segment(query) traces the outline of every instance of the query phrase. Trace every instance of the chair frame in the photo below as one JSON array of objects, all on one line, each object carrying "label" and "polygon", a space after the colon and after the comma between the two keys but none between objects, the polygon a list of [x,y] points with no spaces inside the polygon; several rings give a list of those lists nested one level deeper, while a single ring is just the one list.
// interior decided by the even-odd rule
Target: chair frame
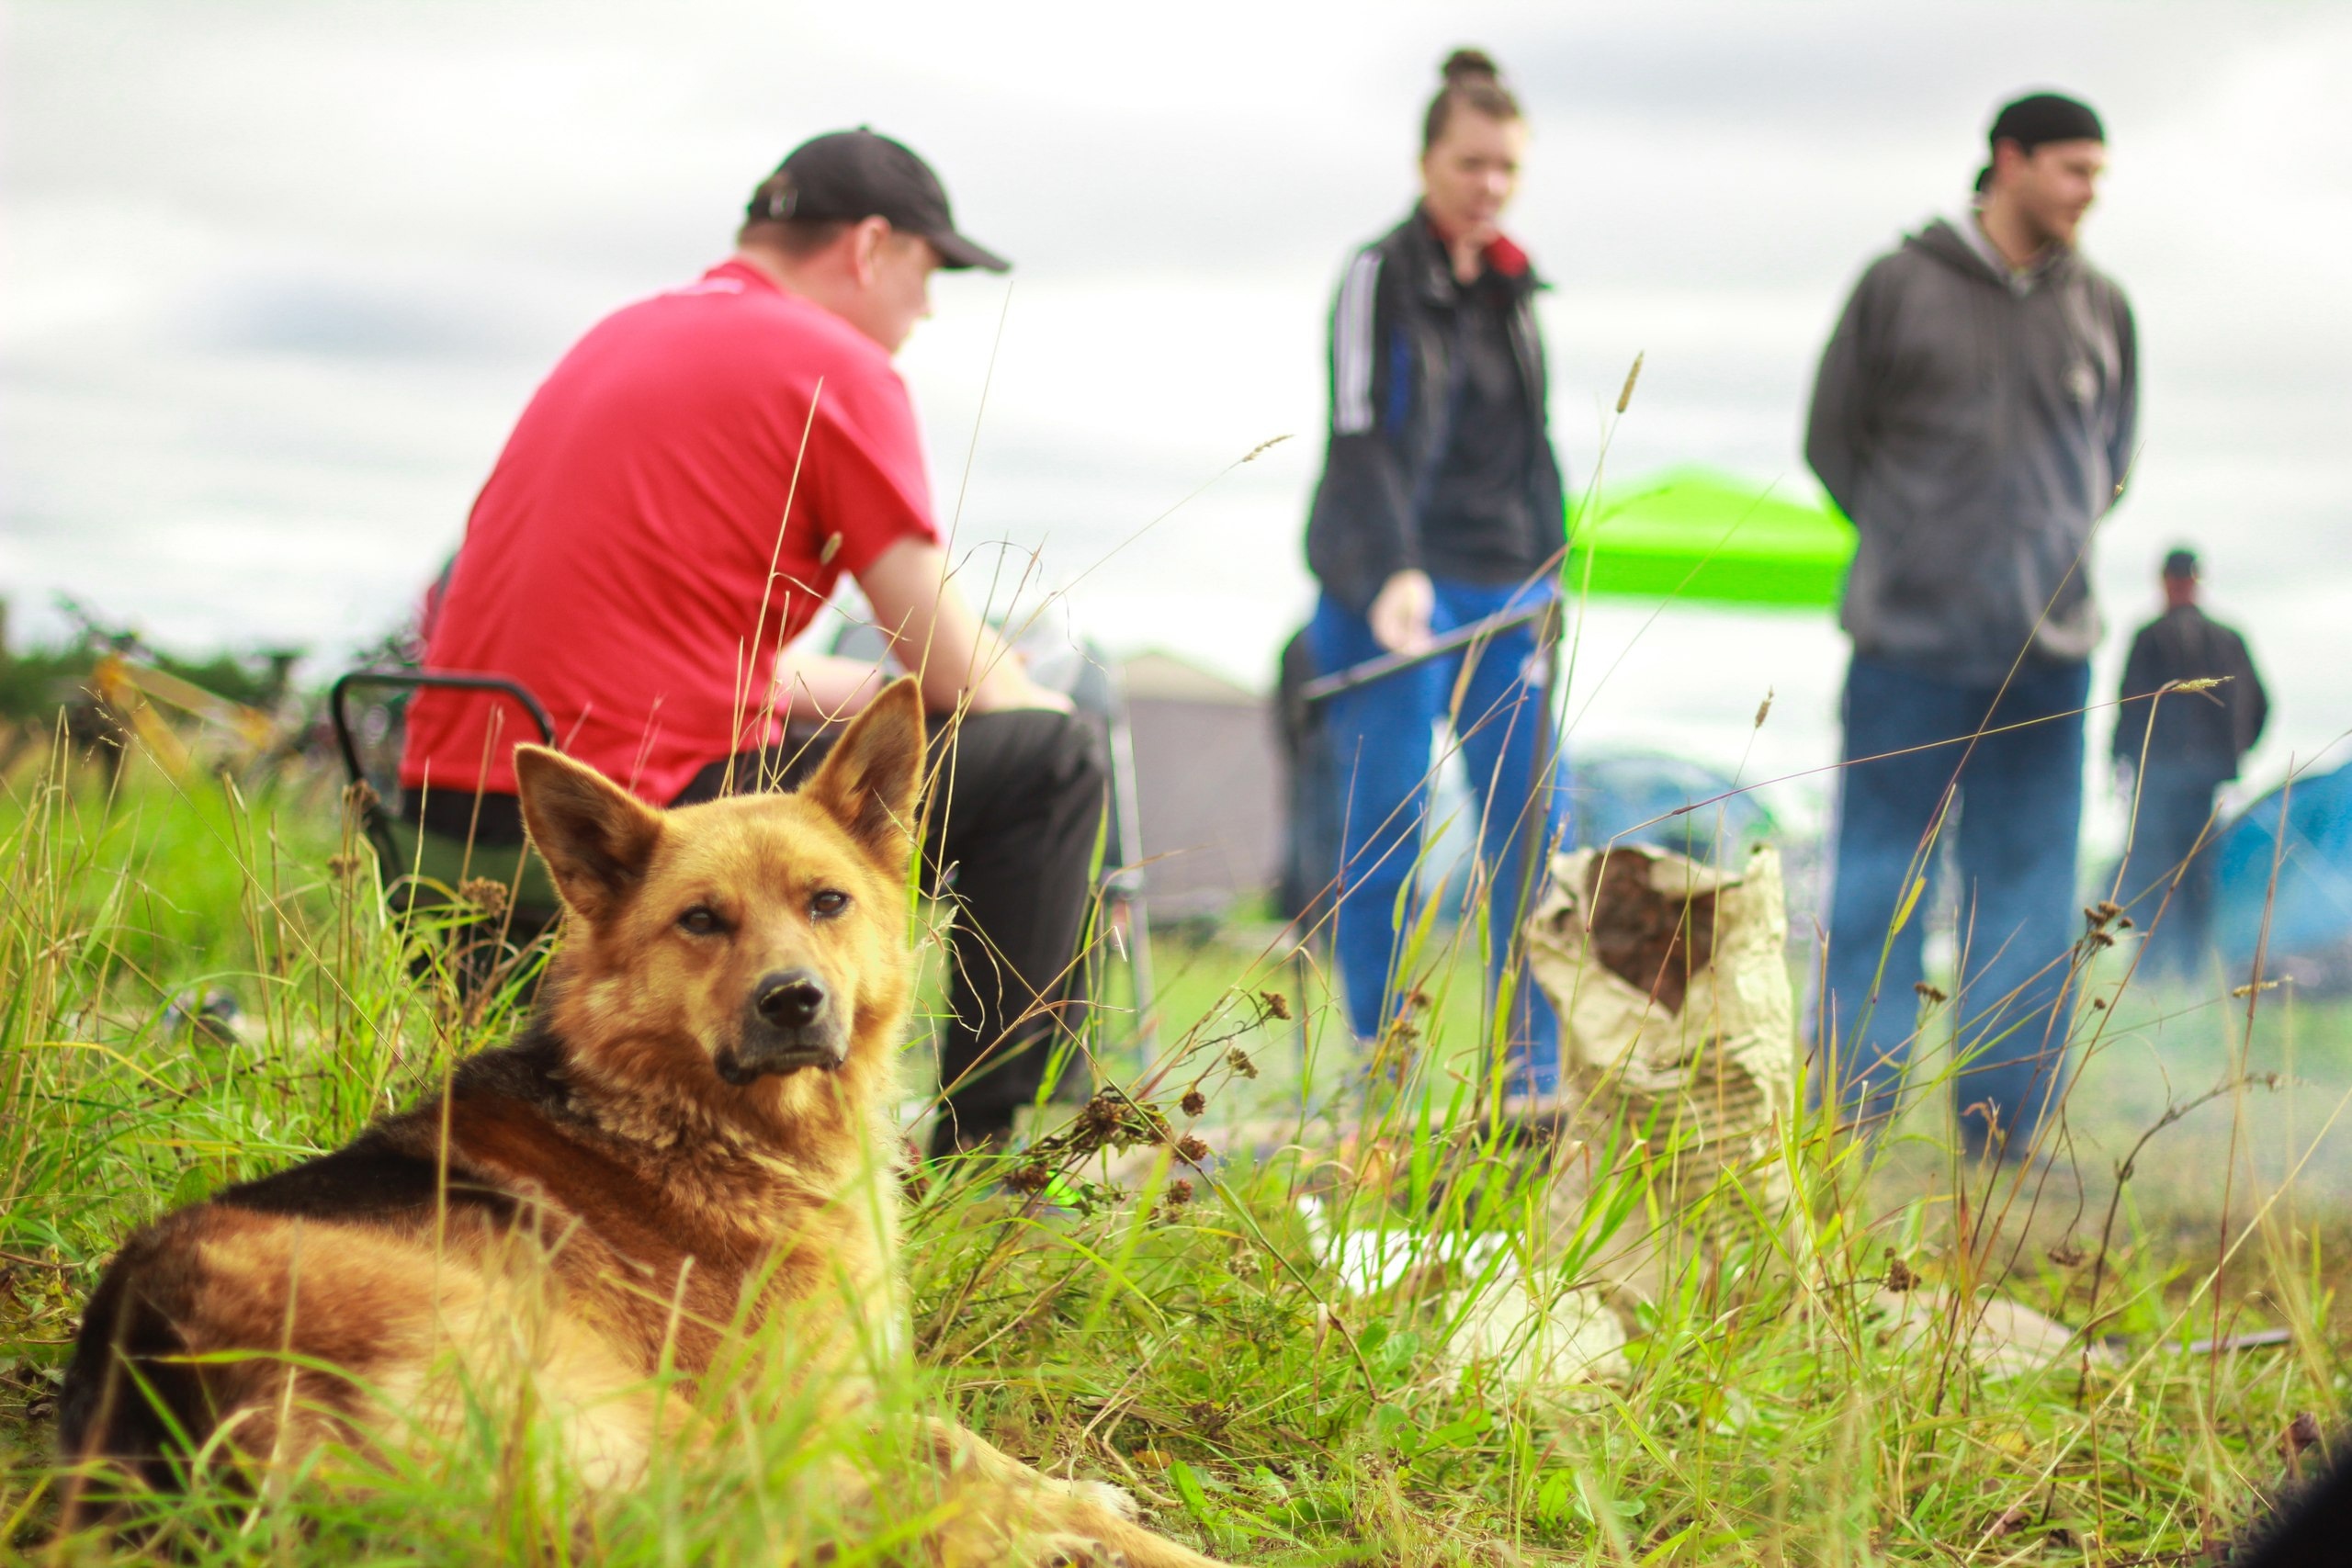
[{"label": "chair frame", "polygon": [[[555,728],[543,704],[526,686],[508,677],[469,671],[361,668],[344,672],[330,686],[327,704],[330,720],[348,783],[355,784],[369,783],[354,735],[346,701],[353,689],[441,690],[503,696],[519,706],[529,718],[542,745],[557,746]],[[389,877],[398,874],[404,858],[390,831],[388,802],[364,799],[360,813],[362,829]]]}]

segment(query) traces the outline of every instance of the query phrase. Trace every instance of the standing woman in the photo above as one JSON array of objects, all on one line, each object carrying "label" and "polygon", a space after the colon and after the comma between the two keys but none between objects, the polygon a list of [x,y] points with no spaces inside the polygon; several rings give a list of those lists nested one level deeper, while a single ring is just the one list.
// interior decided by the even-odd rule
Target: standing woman
[{"label": "standing woman", "polygon": [[[1453,53],[1424,119],[1420,202],[1402,224],[1353,255],[1340,288],[1331,325],[1331,420],[1326,462],[1307,526],[1307,560],[1322,592],[1309,637],[1318,669],[1331,672],[1387,652],[1418,652],[1437,634],[1555,595],[1565,532],[1563,479],[1547,435],[1544,362],[1531,300],[1540,285],[1524,254],[1498,227],[1516,184],[1528,133],[1517,104],[1487,55],[1467,48]],[[1548,1100],[1558,1082],[1558,1023],[1518,963],[1520,918],[1542,861],[1558,837],[1564,812],[1535,625],[1521,626],[1329,699],[1326,718],[1340,795],[1342,861],[1335,946],[1351,1026],[1360,1039],[1377,1038],[1410,986],[1400,969],[1400,932],[1408,931],[1435,724],[1443,718],[1459,743],[1479,800],[1482,884],[1490,890],[1490,993],[1509,997],[1505,1092]]]}]

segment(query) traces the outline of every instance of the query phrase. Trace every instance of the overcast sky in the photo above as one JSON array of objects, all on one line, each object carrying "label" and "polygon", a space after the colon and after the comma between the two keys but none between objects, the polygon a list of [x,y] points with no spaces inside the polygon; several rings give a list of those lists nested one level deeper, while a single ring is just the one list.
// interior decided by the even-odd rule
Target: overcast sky
[{"label": "overcast sky", "polygon": [[[1613,476],[1704,461],[1809,495],[1797,437],[1817,346],[1860,265],[1925,217],[1959,207],[1994,106],[2018,89],[2058,85],[2106,115],[2113,167],[2086,246],[2134,299],[2144,359],[2143,457],[2096,562],[2112,627],[2103,685],[2174,542],[2204,549],[2213,603],[2251,634],[2279,702],[2261,777],[2352,726],[2346,592],[2352,571],[2352,311],[2343,300],[2352,209],[2352,14],[2323,5],[1806,4],[1031,6],[283,0],[6,0],[0,117],[0,579],[17,638],[55,626],[50,598],[63,589],[177,647],[300,643],[329,655],[389,629],[458,538],[469,501],[534,383],[596,315],[718,260],[748,189],[803,136],[865,120],[912,143],[942,170],[965,230],[1019,263],[1011,278],[947,277],[903,363],[924,423],[936,489],[979,573],[1001,545],[1108,646],[1165,646],[1257,682],[1311,600],[1296,542],[1320,451],[1323,317],[1344,253],[1406,210],[1419,109],[1451,46],[1487,46],[1520,88],[1536,134],[1515,224],[1548,276],[1555,441],[1582,485],[1628,361],[1647,353],[1641,386],[1606,457]],[[1587,619],[1573,706],[1589,740],[1668,743],[1729,765],[1766,687],[1781,694],[1749,773],[1825,764],[1844,645],[1823,617],[1605,608]],[[1285,433],[1300,437],[1229,473],[1244,452]]]}]

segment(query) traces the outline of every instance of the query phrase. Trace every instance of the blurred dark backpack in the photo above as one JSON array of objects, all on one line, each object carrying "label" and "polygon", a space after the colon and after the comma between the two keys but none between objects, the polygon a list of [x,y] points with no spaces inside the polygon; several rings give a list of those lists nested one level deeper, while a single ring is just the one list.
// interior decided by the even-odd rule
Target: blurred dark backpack
[{"label": "blurred dark backpack", "polygon": [[1301,689],[1318,673],[1305,627],[1286,641],[1280,655],[1274,712],[1283,776],[1284,824],[1276,912],[1302,934],[1316,932],[1319,941],[1328,941],[1328,924],[1341,853],[1341,810],[1338,771],[1321,705],[1306,702]]}]

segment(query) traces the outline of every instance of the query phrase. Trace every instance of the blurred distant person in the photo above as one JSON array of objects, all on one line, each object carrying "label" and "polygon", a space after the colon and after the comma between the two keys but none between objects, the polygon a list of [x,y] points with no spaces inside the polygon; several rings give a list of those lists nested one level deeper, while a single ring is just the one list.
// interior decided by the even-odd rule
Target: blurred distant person
[{"label": "blurred distant person", "polygon": [[[1419,201],[1402,223],[1353,255],[1338,292],[1330,330],[1331,413],[1326,461],[1306,530],[1306,558],[1322,592],[1308,636],[1316,667],[1329,673],[1386,653],[1414,653],[1450,629],[1555,597],[1565,529],[1562,476],[1547,435],[1545,360],[1532,303],[1542,282],[1500,222],[1515,191],[1528,137],[1519,106],[1487,55],[1466,48],[1452,54],[1423,118]],[[1405,1004],[1411,979],[1402,970],[1438,722],[1457,737],[1480,805],[1480,857],[1493,897],[1489,922],[1493,984],[1510,979],[1514,1000],[1506,1020],[1508,1104],[1543,1111],[1558,1088],[1558,1023],[1518,961],[1520,916],[1562,821],[1538,636],[1524,626],[1330,698],[1323,719],[1340,795],[1342,861],[1334,945],[1351,1024],[1359,1040],[1374,1040]]]},{"label": "blurred distant person", "polygon": [[2133,449],[2137,375],[2133,320],[2121,290],[2081,256],[2075,239],[2107,160],[2102,123],[2084,103],[2045,92],[2000,108],[1976,199],[1951,220],[1936,220],[1866,269],[1826,346],[1813,395],[1807,458],[1859,534],[1840,617],[1853,647],[1843,699],[1843,771],[1821,1024],[1830,1054],[1824,1090],[1875,1127],[1891,1112],[1916,1025],[1924,920],[1898,919],[1934,833],[1957,833],[1962,964],[1955,1008],[1964,1058],[1956,1093],[1963,1136],[1972,1152],[2024,1152],[2062,1080],[2071,1010],[2063,992],[2068,950],[2080,924],[2075,898],[2089,658],[2100,631],[2086,559],[2094,526],[2115,502]]},{"label": "blurred distant person", "polygon": [[[542,699],[562,747],[653,804],[675,806],[794,780],[823,749],[786,745],[785,719],[836,719],[863,706],[884,684],[879,669],[790,647],[846,574],[854,577],[955,750],[930,805],[924,860],[936,874],[952,866],[956,914],[942,1073],[950,1089],[934,1148],[1000,1144],[1040,1082],[1088,905],[1105,774],[1094,735],[1060,694],[1035,684],[950,581],[909,392],[889,361],[929,309],[933,271],[1010,265],[957,232],[937,175],[904,145],[863,129],[817,137],[796,150],[752,193],[733,254],[694,281],[624,307],[591,329],[536,390],[475,503],[461,548],[433,608],[427,665],[514,678]],[[519,734],[496,730],[491,704],[429,689],[413,702],[401,773],[404,812],[428,829],[481,843],[523,842],[510,751]]]},{"label": "blurred distant person", "polygon": [[[2261,737],[2268,714],[2267,696],[2241,633],[2207,616],[2199,603],[2201,571],[2195,553],[2182,547],[2166,554],[2160,572],[2166,612],[2137,631],[2122,675],[2111,755],[2135,812],[2123,885],[2127,907],[2148,935],[2143,963],[2154,974],[2190,978],[2202,967],[2211,941],[2215,885],[2210,826],[2219,785],[2237,776],[2241,761]],[[2205,691],[2151,696],[2170,682],[2218,678],[2224,683]]]}]

